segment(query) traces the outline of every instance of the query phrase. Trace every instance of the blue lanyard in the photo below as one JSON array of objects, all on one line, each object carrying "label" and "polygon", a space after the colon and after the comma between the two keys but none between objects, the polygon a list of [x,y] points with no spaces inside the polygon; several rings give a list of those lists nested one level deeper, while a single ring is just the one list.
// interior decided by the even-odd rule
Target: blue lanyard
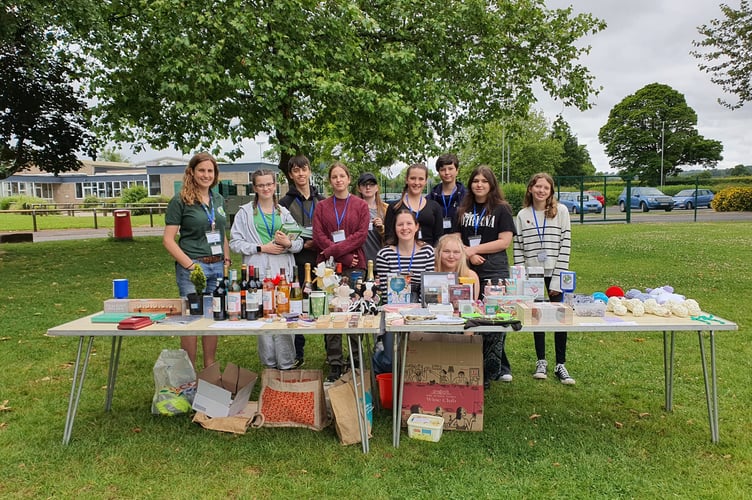
[{"label": "blue lanyard", "polygon": [[267,232],[271,241],[274,239],[274,231],[275,221],[276,209],[274,209],[271,215],[271,229],[268,223],[264,213],[259,205],[258,209],[266,228]]},{"label": "blue lanyard", "polygon": [[[410,210],[415,214],[416,219],[418,219],[420,214],[420,200],[419,203],[418,210],[413,210],[409,203],[409,199],[406,195],[404,199],[405,201],[405,203]],[[422,202],[422,198],[421,196],[421,200]]]},{"label": "blue lanyard", "polygon": [[538,223],[535,209],[533,207],[533,215],[536,227],[536,229],[541,245],[542,248],[543,246],[543,237],[545,233],[545,229],[547,220],[544,214],[544,220],[542,228],[542,231],[539,227]]},{"label": "blue lanyard", "polygon": [[336,196],[333,197],[334,199],[333,203],[334,205],[335,216],[337,224],[337,229],[339,230],[341,224],[344,219],[347,208],[349,202],[350,194],[348,194],[343,211],[341,217],[339,214],[337,210],[336,203],[337,205],[337,200]]},{"label": "blue lanyard", "polygon": [[484,207],[480,215],[481,216],[476,216],[477,212],[477,208],[475,204],[473,206],[473,212],[474,230],[474,234],[477,235],[479,225],[480,221],[484,216],[486,212],[486,207]]},{"label": "blue lanyard", "polygon": [[[416,244],[414,243],[407,272],[409,274],[411,271],[412,266],[415,253],[416,249]],[[402,274],[401,258],[398,245],[395,248],[397,255],[398,266],[398,270],[399,274]]]},{"label": "blue lanyard", "polygon": [[201,206],[207,216],[212,231],[216,230],[215,229],[215,211],[213,203],[213,198],[210,190],[209,194],[210,200],[211,213],[210,214],[205,205],[201,202]]},{"label": "blue lanyard", "polygon": [[449,198],[447,203],[446,194],[445,196],[442,191],[441,196],[442,202],[444,206],[444,216],[446,217],[450,216],[448,214],[449,208],[451,208],[452,203],[452,199],[454,195],[457,191],[457,186],[455,185],[454,189],[451,194],[450,192]]},{"label": "blue lanyard", "polygon": [[[301,208],[303,215],[308,215],[308,218],[309,224],[312,220],[315,204],[315,198],[311,197],[311,203],[310,210],[306,213],[303,202],[299,199],[301,198],[296,198],[296,200],[299,204]],[[305,217],[303,220],[303,225],[305,225]]]}]

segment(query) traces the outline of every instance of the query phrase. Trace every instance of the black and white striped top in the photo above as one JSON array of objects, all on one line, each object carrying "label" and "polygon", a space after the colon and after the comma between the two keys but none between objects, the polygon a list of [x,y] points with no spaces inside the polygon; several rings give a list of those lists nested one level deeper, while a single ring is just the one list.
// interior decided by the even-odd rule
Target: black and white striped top
[{"label": "black and white striped top", "polygon": [[413,258],[412,265],[410,265],[410,255],[404,256],[400,256],[399,263],[396,249],[392,246],[388,246],[383,248],[378,252],[375,264],[375,272],[380,282],[380,292],[385,302],[387,295],[387,279],[389,275],[397,274],[410,275],[411,290],[416,298],[421,299],[421,277],[424,272],[430,272],[434,271],[435,265],[435,255],[434,248],[426,243],[422,247],[417,247]]},{"label": "black and white striped top", "polygon": [[[569,263],[571,248],[571,229],[569,213],[564,205],[558,204],[556,217],[545,219],[545,211],[536,211],[534,216],[532,207],[523,208],[517,215],[516,222],[517,233],[514,238],[514,265],[524,264],[526,268],[535,267],[543,267],[545,276],[552,278],[550,289],[560,292],[560,272],[569,269]],[[538,259],[544,250],[546,257],[544,261]]]}]

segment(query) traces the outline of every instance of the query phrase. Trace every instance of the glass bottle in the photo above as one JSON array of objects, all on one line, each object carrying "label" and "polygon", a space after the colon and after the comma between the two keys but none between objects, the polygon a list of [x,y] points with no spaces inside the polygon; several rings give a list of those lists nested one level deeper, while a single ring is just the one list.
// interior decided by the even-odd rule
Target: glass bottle
[{"label": "glass bottle", "polygon": [[233,268],[230,272],[230,284],[227,290],[227,298],[226,302],[227,308],[227,319],[231,321],[236,321],[240,319],[241,309],[241,291],[240,282],[238,281],[237,270]]},{"label": "glass bottle", "polygon": [[282,315],[290,312],[290,301],[291,287],[286,278],[286,268],[280,268],[280,279],[276,287],[276,313]]},{"label": "glass bottle", "polygon": [[[226,313],[226,299],[227,291],[225,287],[225,282],[222,276],[217,276],[217,285],[212,294],[213,298],[212,308],[213,310],[213,317],[215,321],[220,321],[226,319],[225,315]],[[225,266],[225,273],[228,273],[228,266]]]},{"label": "glass bottle", "polygon": [[263,281],[262,295],[263,315],[266,318],[270,317],[275,311],[275,303],[274,299],[275,287],[271,275],[271,269],[267,267],[266,271],[266,275]]},{"label": "glass bottle", "polygon": [[302,289],[302,312],[305,314],[310,314],[310,295],[313,290],[313,285],[311,277],[311,263],[305,263],[304,270],[305,270],[304,281]]},{"label": "glass bottle", "polygon": [[298,267],[294,265],[293,272],[293,278],[291,285],[289,304],[289,312],[299,314],[303,313],[303,293],[299,281]]}]

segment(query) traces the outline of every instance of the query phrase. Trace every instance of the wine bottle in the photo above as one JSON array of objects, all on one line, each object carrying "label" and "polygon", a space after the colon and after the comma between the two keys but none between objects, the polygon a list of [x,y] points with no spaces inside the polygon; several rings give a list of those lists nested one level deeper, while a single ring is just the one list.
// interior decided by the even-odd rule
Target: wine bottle
[{"label": "wine bottle", "polygon": [[248,266],[242,263],[241,267],[240,286],[240,298],[241,296],[240,305],[240,319],[246,319],[247,299],[247,292],[249,287],[248,276]]},{"label": "wine bottle", "polygon": [[266,318],[270,317],[275,311],[274,295],[275,289],[271,276],[271,270],[268,266],[266,270],[266,275],[263,281],[262,297],[263,299],[263,316]]},{"label": "wine bottle", "polygon": [[247,270],[248,276],[246,292],[245,317],[246,320],[253,320],[257,319],[257,303],[256,288],[254,274],[254,266],[249,265]]},{"label": "wine bottle", "polygon": [[286,268],[280,268],[280,279],[276,287],[276,312],[280,315],[285,314],[290,312],[290,299],[291,287],[286,278]]},{"label": "wine bottle", "polygon": [[300,284],[299,280],[298,267],[294,265],[293,272],[293,279],[291,283],[290,298],[290,303],[289,312],[292,313],[301,314],[303,311],[302,305],[303,303],[303,293]]},{"label": "wine bottle", "polygon": [[302,312],[305,314],[310,314],[310,295],[313,290],[313,284],[311,278],[311,263],[305,263],[304,270],[305,270],[304,281],[302,288]]},{"label": "wine bottle", "polygon": [[[225,319],[226,307],[226,289],[224,280],[222,276],[217,276],[217,285],[212,294],[213,298],[212,308],[213,310],[213,317],[215,321],[220,321]],[[225,265],[225,273],[228,273],[228,267]]]},{"label": "wine bottle", "polygon": [[227,319],[231,321],[236,321],[240,319],[241,309],[241,290],[237,275],[237,270],[233,268],[230,272],[230,284],[227,290],[227,298],[226,302],[227,308]]},{"label": "wine bottle", "polygon": [[263,284],[261,278],[261,270],[259,267],[255,267],[254,278],[256,289],[256,301],[257,311],[256,315],[257,319],[263,317]]}]

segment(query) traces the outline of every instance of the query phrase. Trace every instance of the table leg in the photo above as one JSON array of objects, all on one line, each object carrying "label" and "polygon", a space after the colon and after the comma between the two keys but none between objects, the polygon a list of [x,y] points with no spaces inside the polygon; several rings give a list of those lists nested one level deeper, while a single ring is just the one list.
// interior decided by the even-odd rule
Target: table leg
[{"label": "table leg", "polygon": [[111,355],[109,365],[105,406],[105,411],[107,412],[111,411],[112,402],[113,398],[116,379],[119,362],[120,351],[123,338],[122,336],[117,336],[112,339]]},{"label": "table leg", "polygon": [[714,331],[709,332],[711,376],[710,382],[708,377],[707,362],[705,351],[704,340],[702,331],[698,331],[699,342],[707,407],[711,436],[711,440],[714,444],[719,442],[718,418],[717,379],[715,356]]},{"label": "table leg", "polygon": [[[401,411],[403,399],[404,380],[409,332],[399,333],[395,333],[395,355],[393,358],[393,367],[398,367],[398,375],[395,377],[393,369],[393,403],[394,431],[393,441],[394,447],[399,447],[401,431]],[[399,336],[399,346],[401,353],[397,357],[397,339]]]},{"label": "table leg", "polygon": [[[368,453],[369,449],[368,430],[366,402],[363,367],[364,366],[363,355],[362,335],[357,334],[358,354],[358,365],[362,368],[356,371],[355,365],[355,361],[352,355],[350,356],[351,372],[353,375],[353,384],[358,420],[359,429],[363,453]],[[348,349],[351,354],[353,352],[352,345],[352,340],[350,335],[346,335],[348,343]]]},{"label": "table leg", "polygon": [[664,341],[664,373],[665,395],[665,407],[667,411],[672,411],[673,389],[673,374],[674,364],[675,342],[675,333],[673,330],[670,335],[670,345],[668,338],[668,332],[664,331],[663,333]]},{"label": "table leg", "polygon": [[89,341],[84,359],[83,366],[81,366],[81,357],[83,345],[85,337],[81,336],[79,340],[76,359],[74,366],[74,371],[68,408],[64,430],[63,443],[65,446],[69,443],[72,432],[73,425],[77,411],[91,351],[92,350],[94,337],[90,335]]},{"label": "table leg", "polygon": [[400,419],[400,402],[398,401],[399,375],[400,372],[399,367],[400,359],[398,355],[399,351],[399,347],[401,340],[401,333],[394,332],[393,335],[392,345],[393,343],[392,364],[392,404],[393,442],[393,447],[399,447]]}]

